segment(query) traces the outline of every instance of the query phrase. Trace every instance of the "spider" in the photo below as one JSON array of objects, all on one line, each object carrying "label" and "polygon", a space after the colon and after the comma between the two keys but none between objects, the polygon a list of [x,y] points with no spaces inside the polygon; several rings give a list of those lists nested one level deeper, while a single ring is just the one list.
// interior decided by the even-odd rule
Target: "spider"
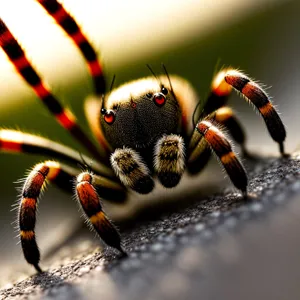
[{"label": "spider", "polygon": [[[125,256],[125,251],[122,247],[120,235],[103,210],[101,204],[102,200],[123,201],[130,190],[143,194],[150,193],[154,187],[154,176],[166,188],[176,187],[186,169],[191,174],[199,173],[205,165],[213,152],[223,166],[234,186],[247,196],[247,175],[241,162],[232,148],[231,143],[224,132],[225,127],[246,154],[245,134],[232,109],[225,104],[233,88],[253,104],[264,119],[270,135],[279,146],[280,153],[284,155],[285,128],[277,112],[262,88],[240,71],[230,68],[220,70],[213,79],[209,96],[201,110],[196,92],[184,78],[168,74],[165,67],[163,75],[156,76],[150,68],[151,76],[127,83],[106,93],[106,82],[101,64],[94,49],[74,19],[57,0],[37,0],[62,29],[78,48],[85,59],[94,84],[94,95],[89,97],[85,103],[85,111],[91,130],[98,142],[97,147],[81,128],[72,112],[62,106],[32,66],[24,51],[3,21],[0,18],[0,45],[19,74],[29,85],[60,124],[79,142],[90,152],[92,158],[79,154],[76,150],[47,139],[22,132],[4,129],[0,129],[0,150],[5,151],[45,154],[56,159],[45,161],[34,166],[24,182],[19,207],[19,225],[21,245],[25,259],[39,272],[43,271],[39,265],[40,255],[35,236],[36,211],[38,198],[47,180],[75,194],[88,222],[106,244],[117,249]],[[77,166],[84,161],[85,171],[80,171]],[[85,162],[93,160],[93,164],[87,166]],[[57,160],[63,160],[66,164],[61,164]]]}]

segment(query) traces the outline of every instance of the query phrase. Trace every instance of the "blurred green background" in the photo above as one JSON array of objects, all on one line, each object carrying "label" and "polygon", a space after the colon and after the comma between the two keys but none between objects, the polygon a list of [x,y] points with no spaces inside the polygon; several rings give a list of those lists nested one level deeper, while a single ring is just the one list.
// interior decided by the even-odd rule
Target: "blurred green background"
[{"label": "blurred green background", "polygon": [[[151,51],[147,51],[146,41],[137,35],[133,48],[125,38],[121,27],[116,29],[113,25],[119,20],[114,20],[113,9],[109,18],[111,22],[107,26],[93,29],[90,35],[96,46],[101,49],[103,40],[95,38],[95,31],[100,37],[103,30],[108,37],[108,32],[111,28],[110,40],[117,40],[117,49],[104,48],[102,54],[109,80],[116,74],[116,86],[129,80],[150,75],[145,65],[149,64],[159,73],[161,61],[166,65],[169,72],[183,76],[190,81],[199,93],[201,99],[205,99],[216,65],[237,67],[256,79],[270,87],[269,92],[287,127],[288,136],[286,145],[288,151],[294,151],[300,140],[298,136],[300,104],[299,100],[300,88],[300,64],[299,59],[300,41],[299,0],[289,1],[244,1],[246,7],[233,5],[234,1],[229,1],[232,6],[222,6],[221,1],[215,1],[215,7],[209,6],[206,12],[199,11],[199,19],[204,12],[209,15],[206,20],[210,25],[201,29],[202,24],[197,22],[195,11],[198,4],[203,8],[203,0],[182,2],[182,11],[185,13],[180,15],[180,6],[172,20],[168,20],[167,25],[161,15],[154,10],[161,10],[158,4],[151,12],[142,12],[146,24],[143,28],[155,36],[156,40],[149,40]],[[55,121],[9,65],[3,54],[0,58],[5,67],[0,73],[1,84],[9,86],[9,96],[1,92],[2,107],[0,117],[1,126],[7,128],[16,128],[33,133],[38,133],[55,140],[82,150]],[[78,53],[69,40],[65,39],[64,44],[71,46],[60,58],[60,46],[53,43],[51,38],[46,46],[41,40],[41,49],[48,49],[48,53],[43,53],[42,59],[54,62],[44,66],[35,59],[33,53],[28,53],[38,70],[50,84],[55,94],[67,105],[71,107],[81,121],[82,126],[87,129],[87,125],[82,110],[83,100],[91,90],[91,83],[84,65]],[[2,267],[0,274],[0,285],[7,281],[7,272],[21,272],[31,270],[24,262],[11,224],[15,217],[15,212],[11,212],[11,205],[16,201],[17,195],[15,181],[23,177],[26,169],[45,158],[25,155],[15,155],[3,153],[0,159],[1,178],[0,231],[2,242],[0,248]],[[38,238],[43,251],[65,234],[79,218],[77,204],[69,197],[60,193],[54,187],[45,195],[39,209]],[[274,155],[278,154],[277,145],[271,140],[261,119],[245,101],[235,95],[231,98],[230,103],[238,113],[246,129],[249,148],[253,151]],[[177,27],[184,26],[184,32],[179,30],[176,38],[167,43],[165,37],[172,26]],[[123,48],[129,49],[127,62],[119,59]],[[194,22],[188,26],[184,25],[190,18],[186,5],[193,14]],[[66,1],[67,6],[72,14],[77,18],[75,6],[73,12],[71,1]],[[222,172],[218,170],[219,181],[225,186],[229,181],[224,181]],[[84,18],[78,19],[89,36],[89,26],[85,27]],[[216,12],[225,9],[227,17],[223,19]],[[92,11],[96,1],[86,1],[88,7]],[[211,179],[205,179],[200,175],[199,180],[203,186]],[[134,37],[135,33],[134,28],[140,26],[137,22],[129,34]],[[64,70],[70,68],[70,75],[66,76]],[[13,83],[7,82],[10,77],[15,77]],[[168,10],[168,19],[173,17]],[[100,17],[106,12],[98,12]],[[60,34],[56,27],[54,33]],[[176,9],[170,5],[169,10]],[[37,33],[36,40],[41,37]],[[122,11],[125,16],[128,11]],[[39,14],[44,15],[42,9]],[[26,43],[21,43],[27,48]]]}]

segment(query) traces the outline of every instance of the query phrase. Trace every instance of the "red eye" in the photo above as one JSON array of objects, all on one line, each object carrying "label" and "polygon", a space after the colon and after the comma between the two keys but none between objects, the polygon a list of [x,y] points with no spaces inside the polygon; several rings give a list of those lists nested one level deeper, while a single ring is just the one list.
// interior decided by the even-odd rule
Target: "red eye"
[{"label": "red eye", "polygon": [[166,100],[165,96],[161,93],[156,93],[158,94],[155,94],[153,99],[156,105],[160,107],[164,105],[166,101]]},{"label": "red eye", "polygon": [[107,111],[105,115],[104,114],[104,119],[107,124],[111,125],[115,120],[115,115],[113,111]]}]

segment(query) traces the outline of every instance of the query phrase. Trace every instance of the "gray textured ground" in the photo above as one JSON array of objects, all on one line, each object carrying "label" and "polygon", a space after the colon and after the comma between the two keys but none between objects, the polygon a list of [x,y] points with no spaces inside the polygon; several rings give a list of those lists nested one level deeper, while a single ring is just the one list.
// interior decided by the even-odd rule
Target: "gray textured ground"
[{"label": "gray textured ground", "polygon": [[[109,249],[103,253],[97,252],[97,241],[87,240],[81,231],[68,241],[69,248],[55,257],[64,257],[49,270],[42,274],[30,277],[0,291],[0,297],[8,297],[54,299],[136,299],[233,299],[300,299],[300,288],[298,282],[300,266],[298,233],[300,226],[300,156],[295,155],[289,158],[280,158],[256,159],[246,161],[250,179],[249,191],[252,196],[246,200],[230,190],[207,198],[200,198],[195,195],[185,206],[184,195],[181,207],[177,206],[176,210],[170,211],[169,207],[160,208],[154,207],[140,212],[138,220],[120,224],[125,249],[129,251],[129,258],[119,259],[114,251]],[[74,254],[72,247],[81,241],[81,252]]]}]

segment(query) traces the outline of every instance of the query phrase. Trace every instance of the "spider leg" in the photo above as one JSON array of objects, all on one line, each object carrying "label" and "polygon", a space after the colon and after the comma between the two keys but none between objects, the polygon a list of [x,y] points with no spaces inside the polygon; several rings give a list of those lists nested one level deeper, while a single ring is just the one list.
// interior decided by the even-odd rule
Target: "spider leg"
[{"label": "spider leg", "polygon": [[225,126],[229,131],[233,139],[239,144],[243,147],[246,139],[244,130],[243,130],[242,126],[236,116],[234,112],[230,107],[225,106],[220,108],[215,111],[215,120]]},{"label": "spider leg", "polygon": [[[197,135],[196,131],[200,135],[199,139],[199,143],[202,143],[201,147],[205,147],[205,150],[209,144],[210,147],[219,159],[230,178],[233,184],[245,194],[247,193],[247,189],[248,181],[246,173],[244,168],[242,164],[239,160],[234,152],[233,152],[231,144],[221,130],[209,120],[203,120],[196,125],[196,129],[194,135]],[[194,151],[198,151],[195,153],[202,154],[196,147]],[[193,159],[197,160],[197,156]]]},{"label": "spider leg", "polygon": [[[35,228],[37,203],[41,192],[45,187],[47,180],[55,184],[59,187],[71,193],[74,193],[74,180],[78,174],[78,170],[54,161],[45,161],[45,162],[37,164],[28,175],[23,186],[19,211],[19,226],[21,243],[25,259],[36,268],[37,272],[41,272],[41,268],[39,266],[40,254],[35,236]],[[83,179],[83,175],[77,177],[77,183],[76,187],[78,196],[81,204],[86,214],[94,208],[100,208],[94,203],[92,203],[93,198],[89,199],[97,192],[103,195],[108,194],[108,191],[115,196],[119,195],[122,190],[125,193],[123,188],[118,184],[106,178],[88,173],[81,173],[84,174],[88,174],[93,180],[93,190],[94,194],[90,193],[91,188],[84,188],[86,184]],[[111,245],[110,241],[110,237],[105,237],[101,236],[108,245]],[[107,226],[107,233],[109,233],[109,226],[105,222],[103,226]]]},{"label": "spider leg", "polygon": [[139,153],[132,149],[124,147],[123,149],[116,149],[113,153],[110,158],[112,167],[120,180],[125,186],[130,188],[139,193],[144,194],[151,192],[154,187],[154,182],[150,174],[150,171],[146,165],[143,161]]},{"label": "spider leg", "polygon": [[101,99],[106,91],[106,83],[101,62],[98,58],[95,50],[84,34],[75,20],[65,9],[62,4],[54,0],[37,0],[44,8],[48,13],[65,32],[75,44],[83,56],[88,66],[89,71],[94,83],[94,89],[95,95],[90,95],[88,101],[85,101],[86,118],[94,135],[106,154],[110,155],[111,151],[109,144],[106,141],[99,125],[100,112],[102,103]]},{"label": "spider leg", "polygon": [[[226,106],[224,106],[211,113],[204,119],[215,121],[220,124],[225,126],[228,130],[232,138],[240,145],[243,152],[245,156],[249,155],[245,145],[246,136],[243,128],[232,109]],[[195,129],[190,141],[188,152],[188,156],[187,167],[190,173],[193,174],[199,173],[206,165],[210,158],[211,154],[210,146],[203,137],[199,136],[198,131]]]},{"label": "spider leg", "polygon": [[212,119],[225,126],[225,127],[229,132],[234,141],[238,143],[241,147],[243,153],[247,155],[247,151],[245,145],[246,138],[244,129],[243,128],[237,117],[234,112],[230,107],[226,106],[225,106],[216,110],[214,113],[210,114],[210,119]]},{"label": "spider leg", "polygon": [[107,163],[107,158],[90,140],[81,128],[72,112],[66,108],[64,108],[51,92],[47,86],[42,80],[28,60],[24,51],[7,27],[4,22],[0,18],[0,45],[19,74],[32,88],[48,109],[55,117],[59,124],[65,128],[78,141],[87,149],[88,149],[93,156],[102,162]]},{"label": "spider leg", "polygon": [[90,168],[95,172],[100,175],[111,178],[115,178],[115,176],[110,168],[97,162],[97,161],[84,155],[80,156],[79,152],[61,144],[39,136],[22,132],[15,130],[4,129],[0,129],[0,150],[3,151],[22,153],[26,153],[46,155],[55,159],[61,159],[68,163],[75,165],[82,163],[82,158],[87,162],[92,162]]},{"label": "spider leg", "polygon": [[105,94],[106,87],[105,78],[103,72],[102,67],[97,57],[97,53],[96,52],[86,37],[83,33],[73,17],[66,11],[62,4],[61,4],[55,0],[37,0],[44,8],[49,14],[56,22],[66,33],[73,41],[80,51],[85,59],[88,65],[89,71],[94,82],[95,93],[98,95],[102,95]]},{"label": "spider leg", "polygon": [[201,136],[197,130],[198,129],[195,129],[191,138],[188,149],[187,162],[187,167],[188,171],[192,174],[196,174],[200,172],[207,164],[211,156],[211,149],[208,143],[203,136]]},{"label": "spider leg", "polygon": [[[86,166],[92,171],[96,173],[95,177],[95,181],[97,184],[97,191],[101,193],[102,197],[110,201],[117,202],[124,202],[126,198],[126,194],[125,190],[113,173],[112,169],[93,161],[92,158],[82,155],[72,149],[61,144],[38,136],[25,133],[13,130],[0,129],[0,151],[4,151],[12,153],[24,153],[39,154],[58,159],[75,166],[82,165],[86,162],[91,162],[90,166]],[[72,192],[72,188],[66,188],[70,185],[65,184],[66,180],[58,181],[57,184],[62,183],[61,187],[71,192]],[[77,169],[72,171],[71,172],[69,167],[69,172],[74,178],[78,173]]]},{"label": "spider leg", "polygon": [[33,265],[38,272],[42,271],[39,266],[40,254],[36,240],[35,235],[36,211],[38,198],[42,189],[44,188],[46,179],[53,182],[65,182],[66,186],[70,189],[70,180],[73,177],[61,167],[59,163],[52,161],[46,161],[43,163],[37,164],[29,174],[23,186],[19,212],[19,224],[21,244],[24,256],[28,263]]},{"label": "spider leg", "polygon": [[184,158],[185,150],[183,138],[177,135],[165,135],[157,141],[155,148],[154,161],[154,168],[158,176],[159,180],[164,187],[170,188],[175,186],[178,184],[185,169],[185,156]]},{"label": "spider leg", "polygon": [[121,246],[121,241],[120,236],[117,230],[110,221],[105,214],[102,209],[101,200],[94,186],[94,177],[92,173],[87,172],[83,172],[77,176],[76,193],[79,202],[87,218],[88,222],[90,222],[95,231],[96,231],[106,244],[119,250],[122,254],[126,254]]},{"label": "spider leg", "polygon": [[204,109],[204,114],[208,114],[223,106],[226,102],[231,92],[232,87],[243,95],[261,114],[266,124],[268,130],[273,140],[279,144],[280,153],[284,156],[284,142],[286,135],[285,128],[276,110],[272,104],[267,94],[260,85],[256,83],[241,72],[233,69],[226,69],[219,72],[215,77],[212,83],[212,90]]},{"label": "spider leg", "polygon": [[[121,184],[106,177],[97,174],[93,174],[93,183],[94,187],[101,196],[101,197],[107,201],[115,203],[123,203],[126,199],[127,193],[125,188]],[[52,178],[50,181],[63,190],[72,194],[73,194],[74,190],[74,178],[78,177],[79,170],[63,164],[59,164],[60,169],[57,176]]]}]

